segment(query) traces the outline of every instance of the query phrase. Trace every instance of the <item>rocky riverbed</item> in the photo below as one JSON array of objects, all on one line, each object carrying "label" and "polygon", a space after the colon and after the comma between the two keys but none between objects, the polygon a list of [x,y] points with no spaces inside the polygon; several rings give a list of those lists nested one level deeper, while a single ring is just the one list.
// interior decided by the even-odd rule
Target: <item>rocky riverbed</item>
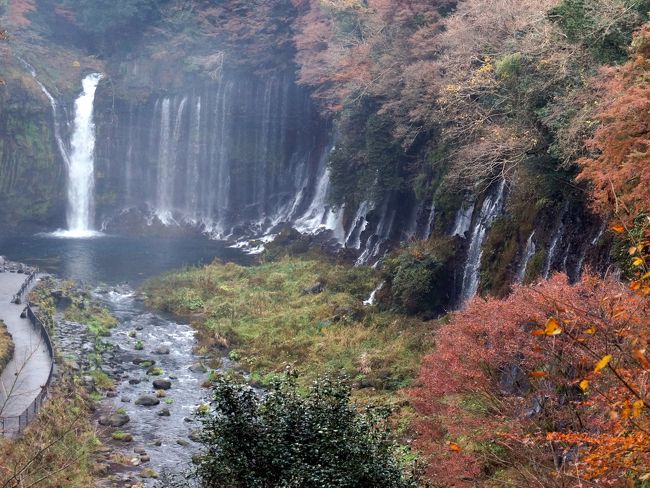
[{"label": "rocky riverbed", "polygon": [[[105,445],[101,450],[96,470],[103,479],[99,486],[132,486],[140,483],[145,486],[155,486],[157,477],[167,472],[178,472],[190,466],[192,456],[200,448],[194,440],[199,425],[195,419],[195,412],[207,399],[208,391],[201,386],[209,376],[209,358],[194,355],[195,340],[193,329],[189,326],[146,310],[136,293],[126,285],[107,288],[98,288],[93,291],[92,298],[107,307],[120,323],[108,337],[96,338],[82,325],[64,320],[60,313],[57,328],[60,346],[73,368],[83,372],[84,385],[98,398],[101,393],[97,417]],[[102,389],[96,377],[87,372],[99,367],[113,380],[114,386]]]}]

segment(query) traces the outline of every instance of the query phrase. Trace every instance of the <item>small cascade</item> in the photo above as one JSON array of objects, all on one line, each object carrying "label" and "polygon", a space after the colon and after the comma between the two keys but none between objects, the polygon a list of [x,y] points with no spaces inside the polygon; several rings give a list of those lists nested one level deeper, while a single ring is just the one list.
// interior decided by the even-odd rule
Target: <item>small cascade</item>
[{"label": "small cascade", "polygon": [[555,261],[559,245],[563,237],[565,228],[563,220],[567,207],[565,207],[560,215],[560,217],[557,229],[554,234],[549,247],[545,264],[543,274],[544,279],[548,279],[553,265]]},{"label": "small cascade", "polygon": [[67,237],[87,237],[97,234],[93,229],[94,223],[93,206],[95,135],[95,125],[93,119],[95,92],[102,75],[96,73],[87,76],[82,82],[83,91],[75,103],[75,111],[74,130],[72,135],[70,160],[68,170],[68,230],[58,234]]},{"label": "small cascade", "polygon": [[371,293],[369,297],[363,303],[364,305],[369,306],[375,305],[376,301],[376,297],[377,293],[382,290],[386,282],[381,282]]},{"label": "small cascade", "polygon": [[488,231],[494,221],[500,214],[503,208],[505,189],[505,180],[502,180],[498,186],[496,193],[493,195],[488,195],[483,203],[480,214],[476,221],[471,235],[466,264],[464,268],[462,287],[460,297],[460,304],[464,303],[471,298],[477,293],[479,285],[479,274],[482,255],[482,246]]},{"label": "small cascade", "polygon": [[466,234],[470,229],[474,210],[474,203],[469,203],[462,206],[458,211],[455,220],[454,227],[452,231],[451,236],[459,236],[464,238]]},{"label": "small cascade", "polygon": [[54,135],[60,154],[66,165],[68,168],[70,165],[70,158],[68,154],[68,150],[65,142],[62,136],[60,122],[59,105],[57,101],[44,85],[37,77],[37,73],[34,67],[18,56],[17,58],[27,69],[32,77],[36,82],[41,90],[48,100],[52,109],[54,128]]},{"label": "small cascade", "polygon": [[358,250],[361,248],[361,237],[368,225],[367,215],[374,207],[368,202],[364,200],[359,207],[356,213],[345,241],[345,247]]},{"label": "small cascade", "polygon": [[524,280],[527,268],[530,260],[536,252],[536,246],[533,240],[535,234],[534,230],[529,237],[526,244],[522,261],[518,270],[516,278],[516,283],[522,283]]},{"label": "small cascade", "polygon": [[393,208],[389,204],[389,199],[387,199],[382,206],[381,217],[374,233],[369,236],[365,244],[364,250],[357,260],[355,265],[363,265],[368,264],[374,260],[373,266],[378,265],[380,254],[384,248],[384,244],[389,240],[393,231],[397,213],[397,209]]},{"label": "small cascade", "polygon": [[432,202],[431,207],[429,212],[429,216],[426,225],[422,234],[422,239],[427,239],[430,237],[433,230],[433,227],[435,219],[435,202]]}]

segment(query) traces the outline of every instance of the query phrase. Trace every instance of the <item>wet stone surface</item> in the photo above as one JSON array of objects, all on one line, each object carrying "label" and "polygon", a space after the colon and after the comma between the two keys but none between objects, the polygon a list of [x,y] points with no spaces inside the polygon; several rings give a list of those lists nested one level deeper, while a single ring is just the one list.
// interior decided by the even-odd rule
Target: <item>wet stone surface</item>
[{"label": "wet stone surface", "polygon": [[[101,369],[113,379],[115,386],[99,404],[98,420],[102,418],[106,431],[106,451],[99,456],[97,470],[105,477],[99,486],[131,486],[138,482],[146,486],[157,486],[156,476],[142,476],[143,468],[147,468],[146,474],[170,472],[178,472],[190,466],[192,456],[200,447],[194,440],[199,424],[194,417],[197,407],[207,400],[208,391],[201,387],[208,374],[206,369],[192,366],[205,364],[205,358],[194,355],[192,351],[195,343],[194,332],[189,326],[147,311],[132,290],[125,285],[112,288],[95,290],[92,297],[107,307],[120,323],[109,336],[96,340],[83,326],[59,319],[57,327],[59,346],[70,363],[85,372],[84,381],[89,391],[95,391],[92,378],[86,373],[96,366],[96,359],[100,359]],[[133,442],[124,442],[110,437],[115,432],[129,434],[133,437]],[[134,444],[145,453],[133,453]],[[142,343],[142,349],[136,350],[136,343]]]}]

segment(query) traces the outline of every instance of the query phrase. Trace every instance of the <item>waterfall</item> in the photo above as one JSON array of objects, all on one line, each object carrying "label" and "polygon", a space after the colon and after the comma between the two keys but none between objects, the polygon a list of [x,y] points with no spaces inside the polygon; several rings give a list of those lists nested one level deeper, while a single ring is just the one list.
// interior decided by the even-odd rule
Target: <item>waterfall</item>
[{"label": "waterfall", "polygon": [[468,232],[471,226],[472,219],[474,210],[474,203],[469,203],[469,204],[462,206],[458,211],[456,216],[453,230],[451,234],[452,237],[455,236],[465,237],[466,232]]},{"label": "waterfall", "polygon": [[528,264],[530,260],[536,252],[536,246],[533,239],[535,232],[534,230],[529,237],[526,244],[522,261],[518,270],[516,280],[517,283],[522,283],[524,280]]},{"label": "waterfall", "polygon": [[563,218],[567,208],[566,205],[564,209],[561,213],[557,229],[553,236],[551,243],[549,247],[544,269],[543,275],[544,279],[548,279],[553,265],[559,244],[563,236],[564,231],[564,227]]},{"label": "waterfall", "polygon": [[[369,263],[373,258],[377,258],[382,251],[387,240],[389,240],[393,232],[395,220],[397,215],[397,209],[392,207],[389,203],[391,199],[386,199],[382,207],[379,222],[374,233],[366,241],[364,250],[357,260],[355,265],[364,265]],[[372,266],[376,266],[379,262],[378,258]]]},{"label": "waterfall", "polygon": [[430,237],[433,230],[433,227],[435,219],[435,201],[433,201],[430,210],[428,219],[423,233],[422,236],[423,239],[427,239]]},{"label": "waterfall", "polygon": [[32,77],[48,100],[52,109],[54,128],[54,135],[60,154],[66,165],[68,168],[70,165],[70,159],[68,154],[68,150],[61,134],[58,103],[51,93],[47,89],[41,81],[37,77],[37,73],[34,67],[18,56],[17,58],[27,69]]},{"label": "waterfall", "polygon": [[58,234],[67,237],[87,237],[97,234],[93,231],[94,223],[93,207],[95,132],[95,127],[93,118],[94,103],[96,88],[103,75],[95,73],[87,76],[82,81],[83,91],[75,103],[75,111],[74,128],[71,140],[71,150],[68,169],[68,231]]},{"label": "waterfall", "polygon": [[365,201],[360,204],[360,205],[356,213],[345,241],[345,247],[358,250],[361,248],[361,237],[368,225],[367,214],[374,208],[369,202]]},{"label": "waterfall", "polygon": [[362,303],[367,306],[371,306],[375,304],[376,302],[376,296],[379,291],[384,287],[385,283],[386,282],[381,282],[371,293],[368,299],[367,299]]},{"label": "waterfall", "polygon": [[480,214],[476,221],[471,237],[467,259],[464,269],[461,293],[460,298],[461,304],[473,297],[478,291],[480,276],[479,276],[482,253],[482,246],[488,231],[494,221],[499,215],[503,207],[504,194],[505,190],[505,180],[502,180],[495,195],[488,195],[483,203]]}]

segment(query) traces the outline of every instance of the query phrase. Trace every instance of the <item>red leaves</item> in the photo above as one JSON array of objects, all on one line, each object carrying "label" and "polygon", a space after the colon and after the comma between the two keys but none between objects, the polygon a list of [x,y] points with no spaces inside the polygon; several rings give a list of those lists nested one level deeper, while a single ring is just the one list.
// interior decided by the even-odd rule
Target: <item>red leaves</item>
[{"label": "red leaves", "polygon": [[[635,58],[620,68],[604,70],[602,83],[606,97],[604,107],[599,115],[601,125],[588,145],[596,155],[590,158],[584,158],[579,162],[583,167],[580,179],[591,181],[593,185],[592,198],[594,208],[605,215],[613,213],[628,223],[639,214],[650,209],[650,194],[647,190],[650,186],[650,87],[647,81],[647,65],[650,60],[647,52],[640,49]],[[647,45],[650,38],[650,24],[646,24],[636,36],[633,46],[642,47]],[[625,232],[625,227],[619,223],[611,227],[614,232],[621,234]]]},{"label": "red leaves", "polygon": [[[552,458],[545,449],[547,438],[562,443],[569,449],[576,444],[582,444],[584,462],[571,469],[581,477],[606,481],[620,479],[630,470],[645,472],[644,456],[634,445],[650,448],[650,420],[646,403],[638,397],[648,394],[645,377],[650,362],[646,356],[646,344],[650,340],[649,305],[647,299],[629,290],[624,284],[587,275],[577,285],[570,285],[563,275],[534,286],[520,286],[506,299],[474,299],[465,310],[454,314],[450,323],[441,328],[436,338],[437,350],[425,359],[419,377],[420,387],[410,393],[419,414],[442,424],[435,432],[421,427],[431,420],[417,424],[421,434],[415,445],[434,459],[428,473],[444,486],[481,485],[481,472],[489,470],[478,446],[502,441],[506,435],[512,445],[504,462],[525,467],[535,458],[538,470],[554,472]],[[463,439],[462,453],[450,448],[449,439]],[[541,397],[545,400],[541,411],[528,413]],[[471,475],[461,469],[461,463],[472,463]],[[525,387],[509,386],[509,382],[529,385]],[[561,432],[551,432],[561,426]]]}]

